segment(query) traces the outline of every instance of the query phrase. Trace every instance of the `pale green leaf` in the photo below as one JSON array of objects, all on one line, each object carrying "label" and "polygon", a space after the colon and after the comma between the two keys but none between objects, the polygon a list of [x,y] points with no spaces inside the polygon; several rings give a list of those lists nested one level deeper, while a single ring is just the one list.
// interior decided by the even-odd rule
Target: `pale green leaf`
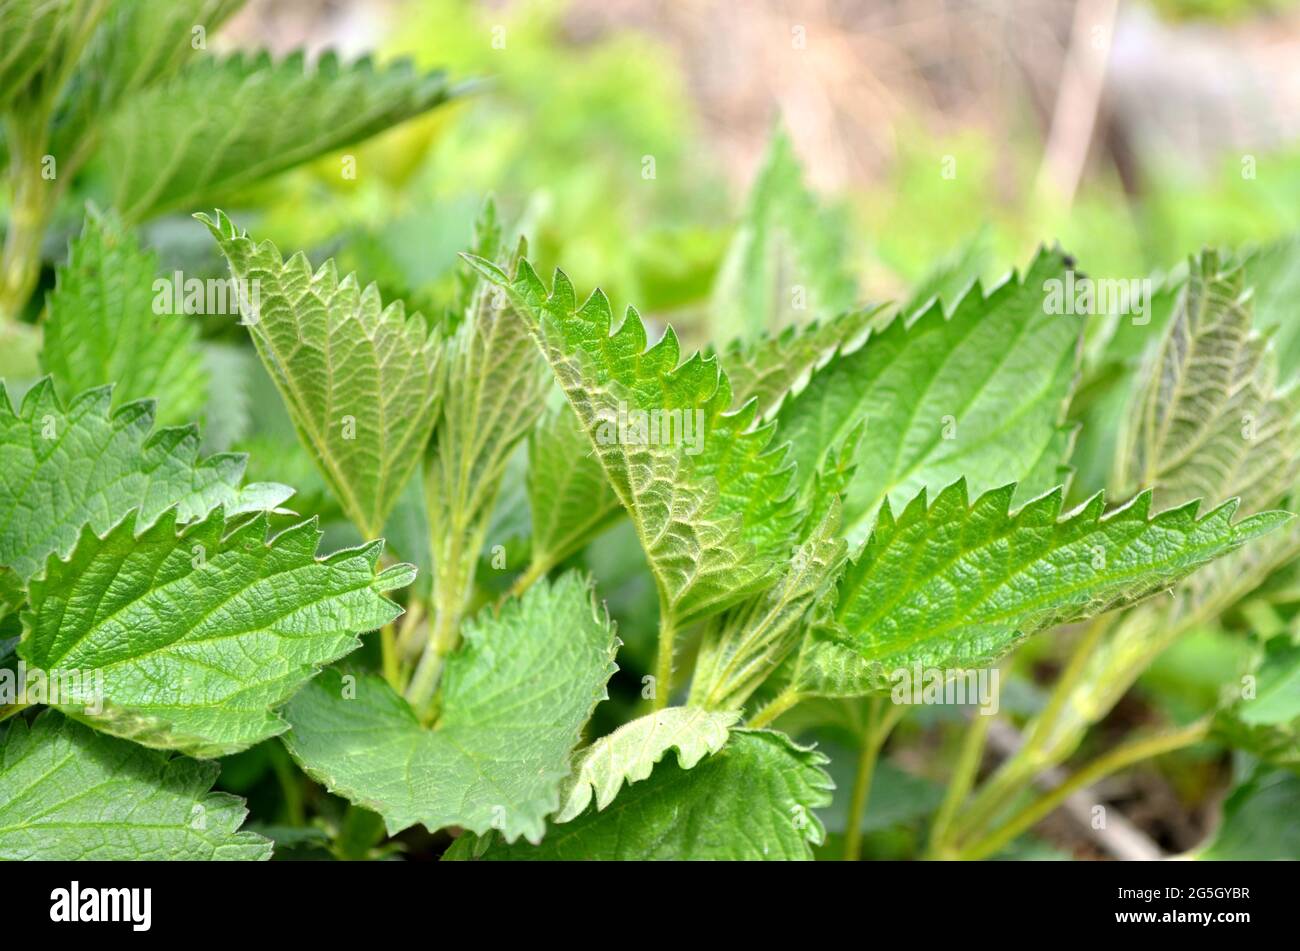
[{"label": "pale green leaf", "polygon": [[778,129],[773,135],[764,162],[752,186],[747,207],[722,264],[712,292],[711,325],[714,339],[732,339],[766,331],[775,333],[790,324],[811,319],[824,319],[852,308],[856,302],[856,283],[848,262],[849,237],[842,215],[827,212],[803,182],[803,174],[788,136]]},{"label": "pale green leaf", "polygon": [[410,583],[415,569],[401,564],[377,573],[382,541],[315,558],[321,535],[314,522],[304,522],[267,540],[267,515],[257,515],[231,527],[218,511],[178,532],[173,508],[137,535],[129,517],[101,537],[87,527],[67,561],[51,557],[43,574],[31,581],[19,656],[35,669],[90,673],[49,702],[97,729],[144,744],[209,757],[236,752],[288,728],[275,710],[323,666],[359,647],[359,634],[390,622],[402,612],[383,592]]},{"label": "pale green leaf", "polygon": [[443,363],[439,337],[418,313],[408,317],[400,300],[384,307],[375,284],[362,288],[354,274],[340,280],[331,260],[314,273],[305,255],[298,253],[285,262],[272,242],[255,243],[218,210],[216,220],[199,215],[215,236],[241,288],[241,306],[250,335],[298,430],[347,515],[367,538],[378,534],[421,457],[437,416]]},{"label": "pale green leaf", "polygon": [[642,318],[631,308],[616,331],[608,299],[598,290],[580,305],[568,277],[558,271],[550,294],[527,261],[521,262],[513,279],[489,262],[476,258],[471,261],[491,280],[506,289],[519,309],[529,318],[533,332],[560,385],[578,415],[614,489],[632,519],[656,581],[666,618],[679,625],[716,613],[768,587],[789,553],[798,516],[792,506],[792,475],[768,425],[755,425],[755,403],[731,414],[731,387],[714,359],[695,355],[681,363],[677,337],[671,328],[649,349]]},{"label": "pale green leaf", "polygon": [[1293,395],[1276,393],[1276,360],[1266,338],[1253,330],[1250,300],[1244,289],[1245,276],[1241,267],[1223,270],[1216,255],[1208,251],[1194,262],[1160,343],[1149,360],[1140,386],[1125,416],[1127,437],[1116,465],[1117,482],[1126,492],[1152,485],[1158,505],[1196,496],[1216,501],[1232,495],[1239,497],[1248,512],[1274,504],[1300,475],[1300,435],[1294,422],[1299,408]]},{"label": "pale green leaf", "polygon": [[37,571],[52,552],[61,556],[70,552],[84,526],[103,534],[134,510],[137,530],[147,528],[166,510],[173,509],[179,522],[194,521],[221,505],[229,517],[247,511],[274,510],[293,493],[289,488],[273,484],[240,485],[246,461],[241,455],[221,454],[199,460],[199,435],[195,426],[163,428],[152,434],[153,404],[134,401],[110,413],[111,389],[105,386],[81,393],[64,407],[48,377],[28,391],[18,411],[13,410],[7,398],[0,399],[0,563],[26,579]]},{"label": "pale green leaf", "polygon": [[751,695],[799,643],[807,616],[833,586],[845,559],[846,544],[839,535],[840,509],[837,497],[833,496],[831,507],[806,542],[794,550],[788,568],[779,581],[765,593],[732,610],[706,632],[698,654],[689,703],[713,709],[740,709]]},{"label": "pale green leaf", "polygon": [[622,507],[573,409],[566,403],[547,411],[529,438],[527,483],[529,507],[531,512],[531,562],[535,571],[542,571],[561,562],[578,551],[613,522],[622,513]]},{"label": "pale green leaf", "polygon": [[[628,787],[604,810],[591,808],[571,822],[551,829],[542,845],[489,843],[480,856],[488,860],[810,860],[811,844],[821,844],[825,831],[814,811],[830,804],[832,784],[822,767],[827,759],[816,751],[798,746],[783,734],[766,731],[735,730],[726,746],[688,770],[669,758],[659,762],[648,779]],[[448,858],[470,858],[481,845],[466,838],[449,851]]]},{"label": "pale green leaf", "polygon": [[917,663],[925,667],[979,666],[1006,653],[1024,637],[1052,625],[1093,616],[1134,602],[1167,588],[1197,568],[1286,522],[1291,516],[1278,512],[1263,513],[1232,524],[1236,501],[1225,503],[1198,520],[1196,501],[1150,517],[1151,493],[1144,493],[1124,507],[1104,515],[1101,494],[1062,518],[1060,489],[1037,499],[1009,514],[1015,486],[1004,486],[968,503],[966,484],[961,480],[945,489],[930,505],[923,490],[896,520],[888,504],[883,507],[871,537],[845,570],[839,583],[835,622],[827,634],[885,673]]},{"label": "pale green leaf", "polygon": [[1295,302],[1300,296],[1300,234],[1293,234],[1254,250],[1244,257],[1248,285],[1252,288],[1255,325],[1274,337],[1282,379],[1292,379],[1300,368],[1300,321],[1295,320]]},{"label": "pale green leaf", "polygon": [[219,766],[156,751],[96,733],[52,711],[44,711],[30,726],[23,720],[14,721],[0,743],[0,860],[126,861],[135,860],[265,860],[271,856],[272,842],[240,828],[246,814],[241,798],[211,791]]},{"label": "pale green leaf", "polygon": [[[431,537],[434,541],[435,589],[439,609],[452,617],[460,617],[472,592],[475,567],[511,455],[533,427],[544,408],[551,385],[546,366],[529,333],[527,321],[517,312],[505,293],[464,266],[475,280],[465,303],[464,316],[448,342],[446,392],[423,478]],[[493,203],[487,202],[476,224],[474,248],[510,268],[523,250],[522,241],[516,253],[505,248]]]},{"label": "pale green leaf", "polygon": [[116,405],[147,398],[158,400],[160,424],[182,423],[197,418],[205,407],[207,382],[194,318],[179,312],[156,312],[153,285],[157,264],[155,255],[143,251],[134,237],[108,218],[90,212],[80,237],[71,243],[68,262],[57,270],[55,287],[48,300],[42,363],[67,395],[111,383]]},{"label": "pale green leaf", "polygon": [[127,221],[137,221],[166,211],[191,209],[317,157],[369,137],[445,102],[452,93],[441,72],[420,74],[409,61],[378,68],[368,58],[344,65],[331,51],[309,66],[301,52],[275,63],[267,54],[197,58],[169,79],[128,98],[106,126],[102,148],[113,187],[114,205]]},{"label": "pale green leaf", "polygon": [[[924,487],[936,491],[963,476],[980,492],[1020,478],[1019,501],[1060,484],[1055,477],[1062,461],[1043,457],[1068,445],[1061,435],[1065,406],[1073,387],[1081,326],[1080,318],[1047,312],[1048,281],[1063,280],[1067,269],[1060,252],[1040,252],[1022,277],[1013,276],[985,297],[977,284],[957,305],[949,318],[937,302],[910,324],[898,317],[852,352],[835,356],[777,415],[779,439],[791,441],[794,461],[801,473],[814,470],[831,447],[841,444],[854,427],[865,424],[865,433],[855,457],[856,472],[845,494],[845,533],[852,543],[864,539],[882,502],[903,505]],[[1032,474],[1045,481],[1034,484],[1022,481]]]},{"label": "pale green leaf", "polygon": [[376,676],[359,676],[351,693],[341,673],[327,670],[292,701],[285,712],[294,728],[283,740],[298,764],[333,792],[382,815],[391,835],[419,822],[432,831],[454,825],[479,833],[498,828],[509,840],[521,836],[538,842],[545,831],[544,818],[559,808],[561,784],[570,771],[570,756],[595,705],[604,697],[618,643],[607,617],[596,607],[589,586],[574,573],[552,583],[539,582],[520,599],[507,601],[496,617],[478,617],[466,626],[462,648],[447,658],[442,684],[440,716],[432,728],[423,727],[409,705]]},{"label": "pale green leaf", "polygon": [[705,757],[723,748],[740,714],[733,712],[715,712],[686,707],[669,707],[633,720],[592,744],[577,755],[573,774],[566,782],[561,795],[561,807],[552,820],[557,823],[568,822],[583,813],[594,799],[598,812],[610,805],[623,787],[647,779],[658,762],[671,750],[676,750],[678,767],[690,770]]}]

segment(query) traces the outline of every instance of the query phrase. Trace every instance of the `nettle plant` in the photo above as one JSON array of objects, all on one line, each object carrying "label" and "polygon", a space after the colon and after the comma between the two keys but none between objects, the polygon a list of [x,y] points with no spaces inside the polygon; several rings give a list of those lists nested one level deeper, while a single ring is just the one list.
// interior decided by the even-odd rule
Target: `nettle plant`
[{"label": "nettle plant", "polygon": [[[1278,505],[1295,485],[1294,405],[1278,390],[1270,340],[1253,330],[1242,270],[1206,252],[1152,301],[1153,344],[1144,370],[1134,375],[1115,462],[1118,505],[1098,495],[1063,511],[1076,426],[1067,421],[1088,318],[1051,313],[1045,296],[1075,265],[1052,249],[987,293],[977,284],[954,304],[859,309],[684,358],[671,327],[652,345],[644,320],[630,308],[620,322],[599,290],[583,299],[561,271],[546,285],[486,205],[464,262],[458,305],[431,323],[350,276],[250,239],[222,213],[201,216],[246,294],[243,323],[305,446],[356,531],[376,538],[413,477],[422,483],[433,571],[427,596],[378,541],[317,556],[322,534],[313,521],[292,524],[290,488],[242,482],[241,456],[200,457],[195,426],[153,428],[153,404],[116,398],[111,386],[60,393],[90,343],[60,329],[89,312],[124,333],[149,322],[150,259],[107,219],[90,217],[48,302],[45,378],[0,411],[0,575],[9,648],[29,681],[0,745],[0,857],[268,858],[272,841],[245,829],[239,799],[211,791],[220,758],[276,736],[306,774],[353,805],[380,815],[390,837],[414,826],[459,832],[447,858],[703,859],[808,858],[826,834],[820,815],[834,795],[825,755],[775,727],[836,716],[854,722],[861,740],[845,852],[855,858],[876,755],[908,706],[889,702],[893,672],[917,667],[949,673],[994,664],[1030,634],[1092,618],[1023,747],[974,789],[990,717],[975,715],[930,830],[934,857],[993,855],[1082,783],[1220,731],[1266,760],[1294,761],[1294,695],[1263,690],[1264,706],[1229,704],[1188,726],[1128,741],[1027,806],[1021,795],[1045,767],[1061,762],[1157,652],[1191,624],[1240,600],[1293,558],[1298,538]],[[626,518],[658,597],[657,660],[643,681],[644,708],[601,737],[586,730],[616,668],[620,642],[592,580],[571,565],[593,538]],[[530,525],[527,562],[506,587],[484,583],[494,511],[520,457]],[[750,226],[721,280],[759,280],[799,242]],[[1293,678],[1297,652],[1281,637],[1260,663],[1272,666]],[[360,634],[378,630],[378,662],[362,660]],[[192,340],[160,341],[178,360]]]},{"label": "nettle plant", "polygon": [[[710,312],[732,342],[686,358],[671,327],[656,341],[635,309],[618,320],[603,293],[581,297],[563,272],[544,282],[486,204],[461,267],[454,306],[426,320],[352,276],[251,239],[224,214],[201,215],[239,288],[243,326],[307,453],[353,529],[365,540],[388,532],[413,482],[422,490],[419,541],[402,532],[399,557],[433,564],[427,584],[377,540],[339,549],[295,513],[292,488],[244,481],[243,455],[203,455],[194,423],[204,407],[195,329],[152,308],[156,264],[127,227],[149,209],[193,207],[196,194],[163,185],[87,219],[44,305],[40,380],[0,402],[0,685],[0,729],[0,858],[269,858],[273,841],[245,828],[241,800],[213,790],[221,759],[270,740],[306,774],[353,806],[336,837],[336,854],[382,855],[411,826],[457,832],[446,858],[807,859],[825,839],[834,789],[824,752],[798,740],[817,723],[845,724],[858,742],[842,829],[845,857],[858,857],[877,757],[909,705],[891,702],[895,672],[922,668],[947,678],[997,663],[1033,634],[1074,622],[1072,657],[1015,753],[979,781],[991,716],[973,716],[929,826],[932,857],[993,856],[1074,790],[1144,758],[1213,736],[1249,752],[1255,765],[1231,808],[1278,791],[1272,764],[1295,765],[1297,640],[1285,593],[1300,539],[1286,512],[1297,477],[1296,408],[1269,335],[1255,330],[1247,273],[1282,273],[1266,254],[1230,260],[1208,252],[1162,283],[1140,325],[1053,311],[1052,293],[1083,278],[1060,250],[1046,250],[990,291],[942,270],[905,304],[861,308],[834,229],[801,185],[787,142],[778,137],[719,277]],[[1238,611],[1256,619],[1258,686],[1185,726],[1125,741],[1042,796],[1025,798],[1041,773],[1064,762],[1155,656],[1183,633]],[[5,76],[44,50],[48,64],[0,102],[47,138],[81,83],[36,79],[77,73],[97,31],[141,24],[142,5],[5,3]],[[653,659],[639,682],[642,706],[592,729],[625,652],[583,554],[619,524],[631,532],[657,599]],[[1111,490],[1066,509],[1077,440],[1113,469]],[[260,123],[250,101],[230,114],[240,136],[298,115],[283,101]],[[177,82],[253,67],[200,60],[178,67]],[[247,147],[230,159],[235,181],[272,171]],[[500,538],[503,508],[527,539]],[[10,160],[36,153],[7,132]],[[24,264],[10,297],[31,287]]]}]

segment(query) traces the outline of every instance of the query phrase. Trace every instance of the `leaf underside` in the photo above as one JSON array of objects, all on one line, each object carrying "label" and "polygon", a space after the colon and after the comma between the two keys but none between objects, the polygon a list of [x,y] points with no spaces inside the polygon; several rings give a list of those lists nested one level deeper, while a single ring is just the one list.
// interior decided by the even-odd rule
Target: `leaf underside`
[{"label": "leaf underside", "polygon": [[1295,394],[1276,392],[1276,358],[1268,338],[1253,330],[1252,305],[1244,286],[1245,274],[1241,267],[1223,270],[1215,254],[1208,252],[1190,264],[1188,280],[1179,295],[1171,319],[1147,366],[1146,384],[1139,389],[1123,419],[1130,421],[1118,464],[1120,483],[1126,486],[1152,485],[1158,505],[1198,497],[1216,501],[1231,495],[1239,497],[1248,512],[1275,503],[1280,494],[1291,488],[1300,474],[1300,434],[1295,423],[1300,410]]},{"label": "leaf underside", "polygon": [[532,560],[534,564],[555,565],[577,552],[617,518],[623,509],[572,408],[565,404],[547,410],[529,438],[527,486],[531,523]]},{"label": "leaf underside", "polygon": [[591,809],[569,823],[552,828],[540,846],[517,843],[509,845],[495,839],[487,845],[463,836],[446,855],[450,859],[475,857],[475,849],[484,848],[479,857],[490,860],[810,860],[810,844],[821,843],[825,831],[813,811],[829,804],[833,783],[821,767],[827,759],[815,750],[799,747],[782,734],[765,731],[736,730],[724,748],[686,769],[668,757],[659,763],[648,779],[628,787],[604,810]]},{"label": "leaf underside", "polygon": [[573,774],[567,779],[561,795],[561,807],[552,821],[565,823],[579,816],[594,799],[597,811],[604,809],[613,801],[625,784],[630,785],[649,778],[655,765],[671,750],[677,750],[677,763],[684,771],[693,768],[700,760],[725,746],[731,729],[740,715],[734,712],[713,712],[697,708],[669,707],[633,720],[578,753]]},{"label": "leaf underside", "polygon": [[418,313],[408,317],[400,300],[384,307],[375,284],[362,289],[354,274],[340,280],[332,259],[314,273],[305,255],[298,253],[285,262],[272,242],[254,243],[219,210],[215,220],[201,215],[226,256],[235,279],[250,290],[241,296],[241,309],[259,355],[282,396],[297,429],[348,516],[367,538],[378,534],[419,461],[437,416],[442,362],[439,336]]}]

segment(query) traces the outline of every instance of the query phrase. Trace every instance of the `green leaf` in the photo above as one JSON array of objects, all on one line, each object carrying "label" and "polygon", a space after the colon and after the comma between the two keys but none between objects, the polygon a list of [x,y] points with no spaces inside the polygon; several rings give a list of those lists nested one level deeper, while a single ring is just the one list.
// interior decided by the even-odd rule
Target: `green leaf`
[{"label": "green leaf", "polygon": [[98,143],[99,125],[129,97],[144,88],[169,78],[196,54],[212,33],[244,4],[245,0],[169,0],[164,5],[148,0],[112,0],[79,62],[58,109],[52,132],[52,154],[60,156],[60,173],[67,174],[81,165]]},{"label": "green leaf", "polygon": [[826,318],[854,307],[857,292],[855,280],[847,263],[849,243],[843,215],[826,213],[804,183],[802,171],[786,133],[775,130],[764,162],[751,189],[748,205],[715,282],[711,302],[712,334],[716,340],[747,336],[763,331],[775,332],[792,323]]},{"label": "green leaf", "polygon": [[1300,644],[1289,644],[1278,638],[1276,643],[1271,642],[1258,672],[1254,698],[1242,702],[1239,714],[1244,723],[1254,725],[1274,725],[1292,723],[1300,719]]},{"label": "green leaf", "polygon": [[566,782],[561,795],[561,806],[552,821],[563,824],[582,814],[594,799],[598,812],[611,804],[625,783],[629,785],[648,779],[655,765],[672,749],[676,749],[678,766],[685,771],[691,769],[705,757],[723,748],[740,714],[733,712],[712,712],[697,708],[669,707],[633,720],[592,744],[577,755],[573,774]]},{"label": "green leaf", "polygon": [[806,382],[808,377],[841,350],[849,348],[880,316],[882,308],[867,308],[846,312],[826,320],[788,327],[778,334],[765,334],[751,338],[736,338],[724,350],[720,358],[733,387],[733,406],[738,408],[751,398],[758,399],[758,415],[767,419],[779,406],[788,393]]},{"label": "green leaf", "polygon": [[56,96],[73,64],[105,11],[106,5],[96,0],[3,0],[0,4],[0,109],[13,109]]},{"label": "green leaf", "polygon": [[[534,426],[544,407],[550,384],[545,365],[523,319],[500,290],[465,266],[475,280],[465,307],[465,315],[449,341],[447,381],[442,413],[425,469],[424,484],[430,531],[434,544],[435,588],[438,609],[447,619],[460,618],[472,593],[475,569],[506,470],[513,453]],[[476,224],[475,249],[495,256],[508,267],[523,253],[522,241],[515,253],[505,250],[493,203],[487,202]]]},{"label": "green leaf", "polygon": [[[827,759],[815,750],[800,747],[782,734],[766,731],[735,730],[725,748],[687,769],[668,758],[659,763],[649,778],[627,788],[604,810],[591,809],[562,827],[552,829],[540,847],[492,841],[480,856],[487,860],[810,860],[811,845],[821,843],[825,831],[813,811],[828,805],[833,784],[821,767]],[[449,852],[447,858],[469,858],[480,844],[463,837]]]},{"label": "green leaf", "polygon": [[904,318],[909,322],[930,309],[936,301],[945,308],[945,313],[951,313],[951,305],[960,300],[989,272],[993,263],[993,252],[990,229],[982,228],[945,258],[940,260],[916,283],[907,302],[899,308]]},{"label": "green leaf", "polygon": [[470,258],[483,274],[506,290],[525,316],[564,393],[574,407],[617,495],[630,514],[657,585],[664,617],[677,626],[716,613],[766,588],[788,556],[798,516],[791,503],[791,472],[780,449],[773,449],[771,425],[755,425],[755,403],[731,414],[731,388],[715,359],[695,355],[681,363],[678,339],[670,327],[658,343],[648,348],[645,326],[633,308],[611,336],[613,317],[607,297],[597,290],[580,306],[568,278],[558,270],[550,294],[527,261],[521,261],[515,279],[482,258]]},{"label": "green leaf", "polygon": [[145,254],[134,237],[108,218],[90,212],[80,237],[71,244],[68,262],[57,270],[55,290],[49,296],[42,357],[44,367],[68,395],[112,382],[117,405],[146,397],[159,401],[162,424],[181,423],[198,417],[205,407],[207,382],[194,319],[178,312],[155,312],[153,283],[157,266],[154,254]]},{"label": "green leaf", "polygon": [[804,544],[794,550],[788,570],[770,590],[725,615],[721,622],[708,628],[698,654],[689,703],[713,709],[738,709],[799,643],[807,616],[832,588],[845,560],[846,544],[839,535],[840,509],[838,499],[833,497],[831,508]]},{"label": "green leaf", "polygon": [[116,207],[129,223],[172,210],[194,208],[292,167],[371,136],[444,103],[452,93],[441,71],[422,75],[407,61],[378,69],[369,58],[344,65],[331,51],[309,66],[301,51],[275,63],[267,54],[206,57],[191,62],[172,77],[129,98],[108,122],[103,144]]},{"label": "green leaf", "polygon": [[1282,379],[1292,379],[1300,368],[1300,323],[1294,319],[1294,302],[1300,294],[1300,234],[1293,234],[1254,250],[1243,259],[1248,281],[1253,291],[1253,306],[1256,326],[1274,337]]},{"label": "green leaf", "polygon": [[1224,818],[1211,843],[1199,853],[1198,858],[1209,860],[1295,860],[1300,857],[1300,825],[1294,821],[1297,804],[1300,800],[1300,776],[1288,771],[1258,769],[1255,774],[1235,789],[1224,805]]},{"label": "green leaf", "polygon": [[[1048,281],[1065,279],[1066,265],[1060,252],[1040,251],[1021,279],[1013,276],[986,297],[977,285],[957,304],[950,318],[938,302],[909,324],[899,317],[852,352],[835,356],[777,415],[779,437],[791,441],[793,458],[800,473],[814,470],[829,450],[865,421],[866,432],[855,457],[856,472],[845,494],[845,533],[851,542],[862,541],[882,503],[904,504],[924,487],[936,491],[962,476],[979,492],[1020,478],[1018,501],[1053,488],[1059,460],[1043,457],[1069,445],[1062,437],[1063,414],[1075,377],[1081,320],[1047,312]],[[1037,473],[1043,481],[1031,484],[1022,480]]]},{"label": "green leaf", "polygon": [[1266,643],[1258,669],[1254,672],[1253,693],[1218,711],[1213,724],[1214,738],[1236,749],[1248,752],[1268,764],[1300,767],[1300,645],[1290,643],[1286,636],[1277,636]]},{"label": "green leaf", "polygon": [[1062,491],[1049,492],[1010,515],[1014,484],[989,492],[968,505],[966,482],[958,481],[940,493],[931,506],[923,489],[896,520],[886,503],[871,537],[846,568],[839,583],[835,623],[826,634],[885,673],[918,663],[925,667],[974,667],[1002,656],[1026,636],[1052,625],[1093,616],[1134,602],[1165,589],[1199,567],[1290,520],[1287,513],[1269,512],[1231,523],[1237,502],[1228,501],[1198,520],[1196,501],[1151,517],[1149,491],[1103,517],[1104,503],[1100,494],[1060,519]]},{"label": "green leaf", "polygon": [[230,527],[219,511],[178,532],[173,509],[137,535],[129,517],[101,537],[87,527],[67,561],[51,557],[42,576],[32,579],[19,654],[32,668],[93,674],[59,695],[57,707],[100,730],[145,744],[209,758],[235,752],[283,731],[288,724],[274,711],[323,666],[359,647],[359,634],[390,622],[402,612],[382,592],[411,583],[414,569],[402,564],[377,573],[382,541],[315,559],[322,532],[306,521],[267,540],[267,515],[258,515]]},{"label": "green leaf", "polygon": [[81,393],[64,408],[48,377],[28,392],[17,412],[6,399],[0,399],[0,564],[27,578],[37,571],[51,553],[62,556],[71,551],[84,525],[102,534],[135,510],[137,530],[147,528],[167,509],[174,509],[178,522],[194,521],[221,505],[228,516],[256,510],[274,510],[293,493],[285,486],[257,483],[239,487],[246,461],[242,455],[218,454],[200,461],[197,426],[163,428],[150,436],[154,411],[151,402],[131,402],[110,414],[111,388],[101,387]]},{"label": "green leaf", "polygon": [[0,860],[266,860],[272,855],[271,841],[239,828],[247,812],[241,798],[210,791],[220,767],[100,735],[52,711],[45,711],[30,725],[17,719],[0,742]]},{"label": "green leaf", "polygon": [[288,408],[304,445],[308,447],[344,510],[365,537],[377,536],[419,460],[437,417],[443,363],[439,337],[418,313],[408,317],[400,300],[385,307],[374,283],[363,289],[354,274],[340,281],[332,260],[313,273],[306,256],[299,252],[285,262],[272,242],[254,243],[218,210],[216,220],[198,215],[216,238],[242,291],[241,308],[256,348]]},{"label": "green leaf", "polygon": [[1244,273],[1241,267],[1223,271],[1213,251],[1190,263],[1190,273],[1159,345],[1148,364],[1144,379],[1123,419],[1129,421],[1117,465],[1117,482],[1129,492],[1139,486],[1154,486],[1157,505],[1196,496],[1216,501],[1231,495],[1239,496],[1248,512],[1274,504],[1300,474],[1300,435],[1294,423],[1300,405],[1292,394],[1275,394],[1276,363],[1267,338],[1252,330],[1251,302],[1244,289]]},{"label": "green leaf", "polygon": [[333,792],[382,815],[391,835],[420,822],[432,832],[454,824],[478,833],[497,828],[510,840],[521,835],[538,842],[545,831],[544,819],[559,806],[561,784],[570,771],[570,756],[596,703],[603,699],[618,643],[607,617],[597,609],[589,586],[576,574],[565,575],[553,584],[539,582],[519,600],[508,600],[496,617],[474,619],[466,627],[462,648],[448,658],[443,678],[441,716],[431,729],[422,726],[410,706],[378,677],[358,676],[353,695],[341,673],[327,670],[292,701],[285,712],[294,727],[283,741],[302,768]]},{"label": "green leaf", "polygon": [[572,408],[566,403],[547,411],[529,437],[527,486],[531,521],[531,563],[534,573],[541,573],[576,553],[614,521],[622,513],[622,507]]}]

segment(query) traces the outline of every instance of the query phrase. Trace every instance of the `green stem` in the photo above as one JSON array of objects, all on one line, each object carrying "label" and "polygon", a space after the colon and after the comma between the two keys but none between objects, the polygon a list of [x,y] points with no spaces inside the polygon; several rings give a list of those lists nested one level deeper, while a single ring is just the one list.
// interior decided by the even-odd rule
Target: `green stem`
[{"label": "green stem", "polygon": [[947,858],[947,835],[954,815],[971,790],[981,762],[989,729],[994,717],[984,715],[977,711],[973,715],[964,733],[956,763],[943,800],[932,823],[927,855],[931,858]]},{"label": "green stem", "polygon": [[425,615],[425,602],[417,597],[412,597],[407,606],[397,630],[396,641],[396,652],[403,680],[408,673],[406,669],[418,650],[419,626]]},{"label": "green stem", "polygon": [[859,861],[861,850],[861,826],[868,804],[875,767],[884,744],[906,711],[906,706],[899,704],[892,704],[882,713],[884,697],[872,697],[869,701],[867,723],[863,732],[863,740],[847,819],[844,861]]},{"label": "green stem", "polygon": [[1126,742],[1087,764],[1058,786],[1023,807],[996,830],[982,839],[960,850],[960,857],[969,860],[981,859],[996,853],[1053,811],[1072,794],[1115,772],[1141,761],[1192,745],[1204,739],[1211,723],[1206,717],[1178,730]]},{"label": "green stem", "polygon": [[1047,703],[1035,719],[1020,748],[1007,758],[976,795],[968,808],[956,818],[955,827],[958,837],[968,838],[981,830],[999,814],[1011,800],[1024,791],[1050,756],[1049,742],[1055,731],[1060,717],[1076,688],[1083,679],[1089,664],[1117,615],[1109,614],[1094,618],[1087,626],[1073,648],[1065,668],[1054,686]]},{"label": "green stem", "polygon": [[676,632],[676,623],[671,611],[661,604],[655,679],[652,709],[658,711],[667,705],[672,690],[673,663]]},{"label": "green stem", "polygon": [[439,609],[435,624],[406,692],[406,699],[423,720],[428,714],[431,702],[438,688],[445,658],[456,647],[455,640],[458,633],[459,621],[450,612]]},{"label": "green stem", "polygon": [[874,771],[882,741],[877,740],[880,702],[878,698],[871,698],[867,726],[863,732],[854,784],[852,790],[846,824],[846,834],[843,859],[847,861],[859,861],[861,853],[862,822],[869,799]]},{"label": "green stem", "polygon": [[39,275],[41,244],[60,189],[56,180],[43,179],[41,165],[47,144],[47,134],[43,128],[36,130],[11,122],[6,130],[12,152],[10,158],[10,177],[12,201],[2,257],[0,257],[0,322],[17,319],[31,295]]},{"label": "green stem", "polygon": [[280,743],[271,744],[271,762],[273,771],[281,788],[283,799],[283,806],[287,822],[291,826],[298,827],[305,824],[305,815],[303,793],[298,774],[294,767],[291,758]]},{"label": "green stem", "polygon": [[523,573],[517,576],[508,590],[501,598],[498,605],[510,599],[519,597],[535,583],[547,574],[554,565],[548,561],[535,561],[530,563]]},{"label": "green stem", "polygon": [[394,624],[390,622],[381,628],[381,649],[382,671],[385,681],[396,691],[401,691],[401,679],[398,655],[396,630]]},{"label": "green stem", "polygon": [[803,699],[800,693],[790,688],[786,688],[771,701],[759,710],[748,722],[747,726],[752,729],[758,729],[768,725]]}]

